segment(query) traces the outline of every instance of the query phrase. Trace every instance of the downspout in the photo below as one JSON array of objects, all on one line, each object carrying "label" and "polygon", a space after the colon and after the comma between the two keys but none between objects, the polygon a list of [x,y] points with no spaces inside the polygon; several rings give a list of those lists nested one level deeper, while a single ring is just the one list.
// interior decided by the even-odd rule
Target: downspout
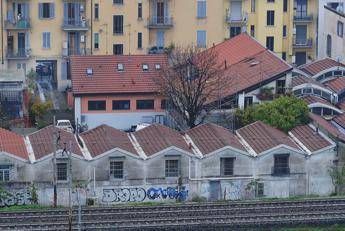
[{"label": "downspout", "polygon": [[90,26],[90,30],[91,34],[90,36],[91,46],[90,52],[91,50],[91,56],[93,53],[93,0],[91,0],[91,8],[90,6],[91,12]]},{"label": "downspout", "polygon": [[1,11],[0,13],[1,17],[0,22],[1,20],[0,24],[1,22],[1,31],[0,29],[1,33],[1,64],[4,64],[4,42],[3,31],[4,33],[3,24],[4,24],[3,19],[3,0],[0,0],[1,2],[0,11]]}]

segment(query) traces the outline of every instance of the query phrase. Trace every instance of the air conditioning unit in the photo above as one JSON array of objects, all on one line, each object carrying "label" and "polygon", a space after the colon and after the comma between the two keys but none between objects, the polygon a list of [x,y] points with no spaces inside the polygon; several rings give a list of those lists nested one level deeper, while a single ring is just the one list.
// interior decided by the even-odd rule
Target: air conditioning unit
[{"label": "air conditioning unit", "polygon": [[85,43],[85,35],[81,35],[80,37],[80,41],[81,43]]},{"label": "air conditioning unit", "polygon": [[294,54],[292,57],[292,62],[293,64],[296,63],[296,56]]}]

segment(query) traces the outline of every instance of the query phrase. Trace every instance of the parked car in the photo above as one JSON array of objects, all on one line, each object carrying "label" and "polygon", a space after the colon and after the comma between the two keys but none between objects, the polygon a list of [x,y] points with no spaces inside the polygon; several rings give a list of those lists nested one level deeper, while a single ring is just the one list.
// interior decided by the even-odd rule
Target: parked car
[{"label": "parked car", "polygon": [[68,120],[57,120],[57,122],[56,127],[57,127],[70,132],[73,132],[73,128],[70,121]]}]

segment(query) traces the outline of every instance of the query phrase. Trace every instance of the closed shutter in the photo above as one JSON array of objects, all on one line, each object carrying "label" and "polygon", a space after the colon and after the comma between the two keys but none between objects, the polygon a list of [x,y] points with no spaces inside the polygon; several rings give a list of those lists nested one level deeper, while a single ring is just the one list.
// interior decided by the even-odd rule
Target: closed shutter
[{"label": "closed shutter", "polygon": [[43,17],[43,3],[39,3],[39,18],[42,19]]},{"label": "closed shutter", "polygon": [[67,80],[67,63],[66,61],[62,61],[61,66],[61,80]]},{"label": "closed shutter", "polygon": [[55,4],[54,3],[50,3],[50,18],[54,18],[55,16]]},{"label": "closed shutter", "polygon": [[200,18],[205,18],[206,16],[206,1],[202,0],[201,0],[197,2],[197,17]]},{"label": "closed shutter", "polygon": [[197,46],[200,47],[206,47],[206,31],[202,30],[198,31],[197,32]]}]

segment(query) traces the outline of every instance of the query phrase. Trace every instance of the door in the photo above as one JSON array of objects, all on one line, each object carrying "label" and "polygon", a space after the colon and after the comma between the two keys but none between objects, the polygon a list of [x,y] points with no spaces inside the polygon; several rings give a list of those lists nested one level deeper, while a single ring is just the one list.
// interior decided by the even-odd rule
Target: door
[{"label": "door", "polygon": [[210,181],[209,184],[209,200],[212,201],[216,201],[220,199],[220,193],[221,189],[220,185],[220,181]]},{"label": "door", "polygon": [[248,108],[247,107],[252,105],[253,103],[253,97],[251,96],[247,96],[246,98],[245,96],[244,103],[244,108]]},{"label": "door", "polygon": [[69,32],[68,35],[68,55],[73,55],[75,52],[75,32]]},{"label": "door", "polygon": [[7,38],[7,46],[8,52],[9,54],[13,54],[14,48],[14,40],[12,35],[9,35]]},{"label": "door", "polygon": [[18,55],[21,56],[25,56],[25,46],[26,48],[25,41],[25,33],[18,33]]},{"label": "door", "polygon": [[156,43],[158,50],[163,49],[164,47],[164,31],[157,31],[156,36]]},{"label": "door", "polygon": [[157,24],[164,24],[164,2],[157,2]]},{"label": "door", "polygon": [[307,25],[296,25],[296,42],[297,46],[299,44],[306,44],[307,42]]},{"label": "door", "polygon": [[306,52],[297,52],[295,53],[296,59],[296,65],[298,66],[302,65],[306,63]]},{"label": "door", "polygon": [[230,16],[232,21],[241,21],[242,19],[242,2],[240,1],[231,1],[231,7]]}]

